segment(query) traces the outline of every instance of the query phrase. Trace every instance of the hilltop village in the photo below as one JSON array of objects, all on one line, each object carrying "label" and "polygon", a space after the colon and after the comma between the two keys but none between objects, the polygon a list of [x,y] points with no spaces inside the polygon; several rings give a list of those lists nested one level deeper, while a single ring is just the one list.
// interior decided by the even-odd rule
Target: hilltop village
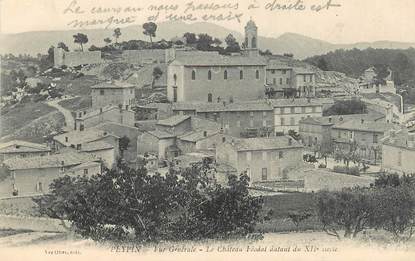
[{"label": "hilltop village", "polygon": [[[63,46],[52,49],[54,67],[36,75],[24,78],[26,88],[17,88],[2,96],[2,105],[17,103],[28,98],[27,88],[48,105],[54,107],[62,114],[60,121],[65,123],[58,130],[45,133],[35,141],[22,140],[11,136],[0,143],[0,160],[3,170],[11,174],[0,182],[1,196],[7,197],[44,194],[49,192],[49,184],[58,177],[66,175],[90,175],[102,173],[103,167],[112,168],[120,159],[133,168],[146,167],[149,172],[165,173],[173,166],[185,167],[209,158],[214,164],[215,182],[226,183],[228,175],[246,172],[250,179],[249,187],[256,192],[298,191],[309,192],[324,189],[338,190],[344,187],[363,186],[369,185],[379,173],[409,174],[415,172],[415,136],[412,132],[413,111],[407,111],[392,79],[393,72],[389,69],[380,81],[375,68],[367,68],[357,80],[338,72],[322,71],[311,65],[296,60],[289,55],[277,55],[261,52],[257,26],[251,19],[245,26],[245,38],[240,51],[225,55],[217,51],[201,51],[184,42],[190,39],[178,38],[170,48],[114,51],[110,57],[101,50],[69,51]],[[99,76],[91,86],[79,93],[65,94],[59,93],[60,86],[65,80],[64,73],[71,75],[82,84],[92,77]],[[64,88],[72,88],[76,83],[72,82]],[[354,108],[361,111],[343,112]]]}]

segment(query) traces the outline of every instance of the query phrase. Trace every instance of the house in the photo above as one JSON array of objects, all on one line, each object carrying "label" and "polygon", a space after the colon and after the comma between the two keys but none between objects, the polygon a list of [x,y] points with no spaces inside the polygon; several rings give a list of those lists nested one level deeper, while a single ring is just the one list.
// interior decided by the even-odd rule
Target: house
[{"label": "house", "polygon": [[64,175],[75,176],[81,176],[85,175],[90,177],[90,176],[98,174],[101,174],[102,172],[101,170],[102,166],[100,162],[92,161],[88,162],[82,163],[81,164],[73,167],[67,170],[64,174]]},{"label": "house", "polygon": [[93,109],[97,109],[102,108],[109,105],[113,105],[117,106],[120,105],[127,110],[130,108],[134,101],[135,97],[135,86],[131,84],[124,82],[116,81],[103,82],[92,86],[91,85],[92,107]]},{"label": "house", "polygon": [[299,122],[304,119],[308,117],[321,117],[323,108],[323,102],[318,99],[302,98],[296,99],[275,99],[269,100],[274,109],[274,127],[276,133],[283,133],[287,134],[291,130],[298,132],[299,130]]},{"label": "house", "polygon": [[382,157],[381,152],[381,139],[384,138],[385,134],[398,127],[394,124],[376,121],[372,121],[361,119],[360,121],[352,120],[335,124],[331,130],[334,148],[336,150],[349,151],[354,147],[359,155],[364,159],[369,160],[374,160],[375,162]]},{"label": "house", "polygon": [[391,69],[390,71],[390,68],[387,69],[389,73],[384,79],[383,83],[376,82],[377,73],[375,68],[373,67],[369,67],[371,68],[366,69],[362,75],[361,74],[359,85],[359,93],[363,94],[368,93],[389,93],[396,94],[397,90],[393,80],[393,73]]},{"label": "house", "polygon": [[187,102],[191,101],[208,102],[212,102],[220,99],[225,101],[236,100],[255,100],[265,96],[265,71],[266,63],[265,59],[258,55],[249,55],[258,52],[257,47],[257,33],[254,22],[250,21],[247,25],[246,36],[249,40],[250,45],[246,47],[247,55],[237,55],[227,56],[212,52],[205,52],[205,54],[197,57],[184,55],[179,55],[168,65],[167,80],[167,97],[170,102]]},{"label": "house", "polygon": [[[125,81],[135,86],[136,86],[135,94],[138,99],[144,98],[149,96],[156,91],[163,92],[165,95],[167,87],[167,64],[163,63],[161,64],[157,64],[151,63],[153,64],[146,64],[141,67],[135,72],[128,77]],[[153,73],[156,68],[160,69],[161,75],[154,77]]]},{"label": "house", "polygon": [[82,131],[86,128],[90,128],[102,123],[107,122],[112,122],[117,123],[128,126],[134,126],[135,120],[135,112],[133,111],[127,106],[123,108],[122,105],[114,106],[116,105],[109,105],[104,107],[90,111],[76,112],[76,114],[74,130]]},{"label": "house", "polygon": [[171,117],[157,122],[155,126],[155,130],[146,131],[138,137],[137,146],[138,154],[151,153],[158,155],[159,159],[168,159],[179,156],[183,152],[194,152],[200,150],[212,150],[217,142],[222,140],[222,136],[216,135],[220,133],[220,125],[215,122],[187,115],[175,115]]},{"label": "house", "polygon": [[13,158],[25,158],[32,157],[49,155],[52,150],[48,146],[41,144],[24,141],[18,140],[14,140],[4,143],[0,143],[0,162],[4,162],[2,161]]},{"label": "house", "polygon": [[[19,158],[11,158],[4,161],[3,165],[10,173],[10,179],[6,182],[10,182],[9,191],[11,196],[14,191],[15,196],[18,192],[18,196],[26,195],[30,195],[48,193],[49,191],[49,186],[54,179],[64,176],[65,172],[84,163],[91,162],[98,162],[99,160],[93,155],[86,153],[71,151],[65,153],[49,155],[41,157]],[[82,172],[86,169],[92,171],[91,167],[84,166]]]},{"label": "house", "polygon": [[402,129],[397,131],[391,131],[384,140],[382,144],[382,155],[384,155],[382,162],[382,169],[390,173],[407,174],[415,174],[415,135],[412,133],[408,133],[407,129]]},{"label": "house", "polygon": [[238,174],[246,171],[249,176],[252,183],[266,181],[270,181],[283,179],[291,168],[295,167],[302,163],[302,145],[288,136],[280,136],[271,138],[250,138],[246,139],[236,138],[227,141],[217,146],[216,151],[216,161],[220,164],[226,164],[231,167],[236,169]]},{"label": "house", "polygon": [[336,115],[321,117],[308,117],[299,121],[299,134],[304,145],[314,150],[318,150],[322,145],[327,148],[331,148],[332,144],[332,137],[331,130],[334,125],[340,123],[352,120],[355,121],[366,120],[378,122],[386,122],[385,115],[375,112],[371,112],[367,114],[338,115]]},{"label": "house", "polygon": [[312,71],[307,69],[301,68],[294,68],[293,71],[294,75],[292,77],[292,87],[296,90],[297,94],[296,96],[299,97],[315,97],[316,91],[316,87],[315,72]]},{"label": "house", "polygon": [[208,119],[219,123],[225,134],[237,137],[243,136],[245,137],[268,136],[273,135],[274,120],[273,107],[267,102],[263,100],[259,101],[252,101],[229,103],[224,102],[204,103],[173,103],[172,110],[174,114],[187,115],[194,115],[200,118]]},{"label": "house", "polygon": [[283,63],[277,59],[269,59],[266,69],[266,85],[270,88],[279,93],[281,93],[277,97],[281,97],[287,96],[289,89],[293,88],[292,83],[293,67],[289,66],[285,63]]},{"label": "house", "polygon": [[58,135],[54,136],[52,141],[52,145],[56,151],[65,150],[68,148],[74,150],[88,152],[94,155],[99,159],[100,159],[110,168],[114,162],[119,155],[119,137],[106,131],[94,128],[90,128],[83,131],[73,131]]}]

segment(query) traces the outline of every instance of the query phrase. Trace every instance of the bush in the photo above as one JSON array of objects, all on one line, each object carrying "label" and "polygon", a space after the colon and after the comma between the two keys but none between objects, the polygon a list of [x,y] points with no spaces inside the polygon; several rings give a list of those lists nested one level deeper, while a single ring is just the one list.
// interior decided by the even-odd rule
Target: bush
[{"label": "bush", "polygon": [[326,164],[322,163],[318,165],[318,168],[327,168]]},{"label": "bush", "polygon": [[36,200],[42,213],[54,218],[66,219],[72,222],[75,231],[83,236],[98,240],[129,240],[132,235],[136,241],[142,242],[166,240],[190,240],[208,238],[229,238],[243,236],[254,231],[254,227],[260,219],[260,211],[262,207],[262,197],[251,197],[248,192],[248,183],[249,179],[245,173],[238,177],[230,175],[228,186],[221,186],[210,182],[210,174],[212,170],[207,162],[196,164],[186,169],[171,169],[164,177],[159,174],[149,175],[144,167],[137,170],[128,168],[126,164],[119,161],[116,167],[110,170],[106,169],[102,175],[95,175],[89,178],[85,176],[72,177],[66,176],[55,180],[51,185],[51,193]]},{"label": "bush", "polygon": [[360,172],[358,167],[356,165],[356,167],[338,166],[334,166],[333,169],[334,172],[345,174],[357,176],[360,176]]}]

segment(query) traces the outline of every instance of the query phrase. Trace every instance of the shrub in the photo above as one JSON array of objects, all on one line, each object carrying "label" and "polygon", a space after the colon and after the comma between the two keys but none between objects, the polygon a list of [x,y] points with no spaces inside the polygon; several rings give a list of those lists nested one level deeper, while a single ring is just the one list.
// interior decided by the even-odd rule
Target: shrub
[{"label": "shrub", "polygon": [[110,170],[106,169],[102,175],[95,175],[89,178],[85,176],[72,177],[66,176],[55,180],[51,185],[51,193],[36,200],[42,213],[55,218],[66,219],[72,222],[75,231],[83,236],[98,240],[130,240],[130,236],[134,236],[135,240],[141,242],[167,240],[178,240],[212,238],[228,238],[236,236],[243,236],[254,231],[254,227],[260,219],[260,211],[262,207],[262,197],[251,197],[248,192],[248,177],[245,173],[239,177],[230,175],[227,187],[211,183],[209,176],[212,170],[207,162],[195,164],[186,169],[171,169],[164,177],[159,174],[148,175],[145,168],[131,169],[120,160],[116,167]]},{"label": "shrub", "polygon": [[318,168],[326,168],[327,167],[326,164],[322,163],[318,165]]},{"label": "shrub", "polygon": [[292,222],[293,222],[296,227],[296,230],[299,231],[299,225],[304,221],[311,217],[312,215],[310,212],[306,211],[300,212],[296,211],[293,211],[289,212],[288,216]]},{"label": "shrub", "polygon": [[360,176],[360,172],[358,167],[356,165],[356,167],[338,166],[334,166],[333,169],[334,172],[345,174],[357,176]]}]

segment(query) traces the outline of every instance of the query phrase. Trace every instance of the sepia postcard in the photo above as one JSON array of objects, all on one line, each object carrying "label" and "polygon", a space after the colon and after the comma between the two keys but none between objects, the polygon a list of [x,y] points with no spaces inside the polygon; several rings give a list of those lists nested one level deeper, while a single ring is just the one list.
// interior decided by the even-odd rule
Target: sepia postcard
[{"label": "sepia postcard", "polygon": [[273,260],[415,260],[415,0],[102,0],[0,0],[0,260]]}]

